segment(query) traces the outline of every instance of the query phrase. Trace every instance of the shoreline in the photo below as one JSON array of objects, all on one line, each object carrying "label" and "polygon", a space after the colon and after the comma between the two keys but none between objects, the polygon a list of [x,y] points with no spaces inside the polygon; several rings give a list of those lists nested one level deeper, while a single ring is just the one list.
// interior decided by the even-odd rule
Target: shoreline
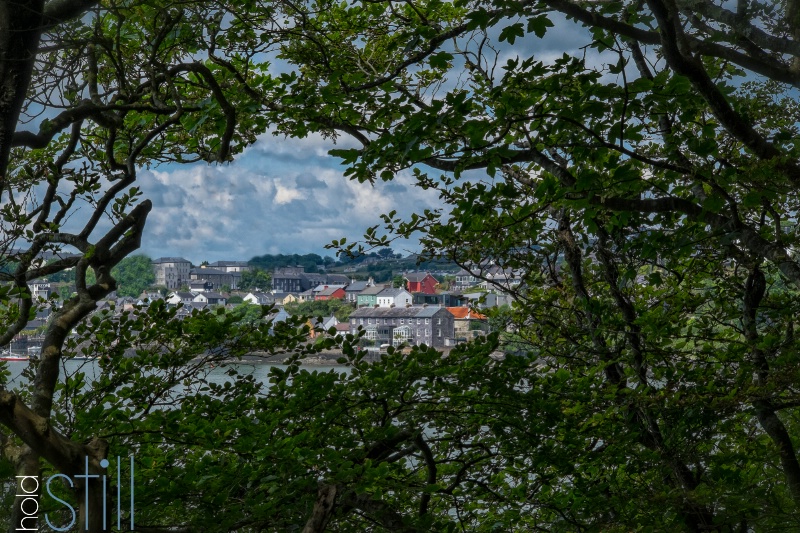
[{"label": "shoreline", "polygon": [[[294,354],[289,353],[273,354],[266,352],[253,352],[244,356],[240,359],[233,359],[225,360],[223,364],[239,363],[256,364],[286,364],[285,361]],[[342,350],[333,349],[309,355],[299,361],[301,365],[316,366],[350,366],[346,363],[340,363],[336,360],[344,356]],[[445,357],[448,354],[451,348],[439,349]]]}]

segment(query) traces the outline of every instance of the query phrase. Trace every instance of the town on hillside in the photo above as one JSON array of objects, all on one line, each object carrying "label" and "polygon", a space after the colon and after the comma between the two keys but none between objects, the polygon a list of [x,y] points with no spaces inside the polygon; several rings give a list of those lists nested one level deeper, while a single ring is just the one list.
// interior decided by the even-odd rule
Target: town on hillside
[{"label": "town on hillside", "polygon": [[[389,281],[377,282],[370,267],[359,271],[351,265],[338,270],[300,266],[275,266],[268,272],[249,261],[219,261],[197,265],[182,257],[163,257],[152,259],[138,255],[125,267],[128,271],[117,271],[118,289],[99,305],[98,311],[119,313],[162,300],[169,306],[178,307],[178,317],[184,317],[196,310],[221,308],[231,312],[244,306],[273,306],[277,309],[271,320],[281,321],[292,315],[321,316],[312,335],[320,335],[317,331],[358,334],[362,332],[361,346],[372,349],[423,344],[439,348],[454,346],[490,332],[488,309],[510,305],[512,293],[520,288],[520,274],[498,266],[489,261],[466,268],[449,265],[450,270],[408,270],[384,275]],[[33,300],[41,303],[37,316],[5,351],[0,357],[35,351],[38,337],[44,329],[51,311],[71,294],[69,283],[61,279],[37,279],[29,283]],[[382,260],[406,266],[391,254],[383,254]],[[141,291],[136,283],[144,283]]]}]

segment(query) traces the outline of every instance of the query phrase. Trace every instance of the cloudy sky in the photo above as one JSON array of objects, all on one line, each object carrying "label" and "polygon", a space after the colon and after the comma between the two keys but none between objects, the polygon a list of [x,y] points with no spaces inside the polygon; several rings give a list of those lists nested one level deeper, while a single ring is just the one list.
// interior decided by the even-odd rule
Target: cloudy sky
[{"label": "cloudy sky", "polygon": [[[337,159],[327,155],[333,144],[317,135],[301,140],[266,135],[231,164],[211,166],[203,164],[164,167],[141,171],[139,181],[144,195],[153,201],[154,207],[148,219],[141,251],[151,257],[182,256],[194,262],[224,260],[247,260],[256,255],[286,253],[334,255],[334,251],[323,248],[334,239],[358,240],[366,228],[380,222],[379,214],[395,210],[401,215],[439,206],[438,194],[413,187],[410,173],[399,175],[395,181],[371,186],[346,179]],[[414,243],[406,243],[405,248],[413,252]],[[397,245],[396,250],[401,252],[404,245]],[[340,140],[337,147],[346,146]]]},{"label": "cloudy sky", "polygon": [[[333,144],[317,135],[301,140],[264,135],[233,163],[222,166],[195,165],[159,167],[140,171],[140,185],[145,196],[153,200],[154,208],[149,217],[141,251],[151,257],[182,256],[194,262],[224,260],[247,260],[257,255],[284,253],[335,255],[324,247],[334,239],[359,240],[366,228],[380,223],[379,214],[393,210],[406,219],[411,213],[441,206],[438,195],[415,187],[409,173],[399,175],[393,182],[371,185],[346,180],[337,159],[327,155]],[[500,52],[501,64],[516,55],[527,56],[532,54],[546,62],[559,58],[566,51],[583,54],[578,47],[587,43],[587,33],[578,26],[555,17],[555,25],[542,41],[531,35]],[[396,252],[416,252],[415,242],[404,241],[394,246]],[[346,139],[341,139],[338,148],[349,146]],[[595,58],[587,58],[588,62],[599,61]]]}]

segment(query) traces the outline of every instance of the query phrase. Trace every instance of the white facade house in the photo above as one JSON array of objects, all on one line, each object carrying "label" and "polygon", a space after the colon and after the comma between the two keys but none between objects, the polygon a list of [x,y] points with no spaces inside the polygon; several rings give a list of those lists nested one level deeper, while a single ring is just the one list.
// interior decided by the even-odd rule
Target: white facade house
[{"label": "white facade house", "polygon": [[247,295],[243,297],[243,301],[256,305],[271,305],[275,302],[275,298],[272,294],[260,292],[257,291],[248,293]]},{"label": "white facade house", "polygon": [[377,294],[377,305],[380,307],[401,307],[410,306],[413,301],[413,295],[404,289],[398,288],[387,288]]},{"label": "white facade house", "polygon": [[37,279],[28,283],[31,292],[31,296],[35,302],[38,298],[44,299],[48,299],[51,293],[51,287],[50,282],[43,279]]},{"label": "white facade house", "polygon": [[194,303],[198,303],[210,305],[225,305],[227,300],[224,296],[218,293],[208,291],[206,292],[201,292],[196,294],[193,300]]},{"label": "white facade house", "polygon": [[187,305],[192,303],[196,295],[191,292],[176,291],[169,294],[167,298],[166,297],[166,302],[171,305],[175,305],[182,304]]}]

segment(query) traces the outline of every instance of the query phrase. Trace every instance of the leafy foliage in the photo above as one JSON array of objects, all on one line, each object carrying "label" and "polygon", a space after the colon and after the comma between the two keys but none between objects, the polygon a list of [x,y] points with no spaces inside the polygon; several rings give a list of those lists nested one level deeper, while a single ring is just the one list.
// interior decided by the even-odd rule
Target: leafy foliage
[{"label": "leafy foliage", "polygon": [[[0,391],[3,450],[16,475],[80,471],[86,456],[97,474],[102,456],[137,454],[142,523],[168,529],[352,531],[661,530],[709,531],[797,529],[800,482],[797,454],[799,353],[795,330],[800,284],[797,221],[798,20],[795,3],[719,2],[407,2],[340,3],[318,0],[307,3],[109,3],[55,2],[7,12],[16,39],[0,39],[0,172],[3,263],[1,346],[13,338],[36,312],[27,281],[74,267],[77,294],[55,313],[39,360],[16,392]],[[276,134],[350,136],[362,146],[335,150],[352,178],[366,183],[411,171],[419,187],[439,193],[445,206],[404,219],[384,213],[384,230],[368,227],[363,245],[337,241],[346,254],[388,248],[394,239],[421,236],[424,260],[442,257],[479,270],[490,262],[518,274],[513,308],[500,313],[506,332],[442,355],[423,346],[367,365],[354,351],[355,338],[324,338],[308,347],[309,326],[302,316],[271,324],[220,310],[177,320],[177,312],[156,303],[145,311],[89,316],[99,300],[117,285],[111,270],[138,247],[150,205],[135,185],[137,169],[154,161],[226,161],[271,125]],[[297,358],[275,369],[269,389],[233,368],[230,385],[206,379],[206,367],[252,352],[310,354],[339,344],[350,373],[300,371]],[[586,47],[557,54],[528,53],[570,19],[586,27],[575,34]],[[58,382],[62,356],[96,355],[101,376],[91,384],[81,371]],[[17,131],[22,112],[36,116],[44,105],[55,117],[31,123],[39,132]],[[61,228],[80,205],[90,205],[89,219],[73,234]],[[42,266],[36,255],[64,249],[76,253]],[[263,62],[273,50],[287,66],[274,76]],[[97,482],[82,488],[97,498],[102,492]],[[40,202],[28,198],[39,186],[46,191]],[[96,504],[89,531],[100,530]],[[515,353],[499,357],[509,339]],[[20,523],[18,503],[8,523]]]},{"label": "leafy foliage", "polygon": [[352,304],[339,299],[331,299],[327,300],[315,300],[303,302],[294,302],[286,304],[285,308],[287,312],[297,315],[305,316],[322,317],[334,316],[340,321],[346,321],[349,317],[350,313],[355,310]]},{"label": "leafy foliage", "polygon": [[[45,464],[70,477],[82,472],[88,459],[91,471],[100,475],[107,446],[101,433],[102,407],[94,409],[95,433],[79,441],[51,426],[63,351],[71,331],[85,320],[117,285],[116,275],[126,279],[124,259],[138,248],[152,203],[135,184],[141,168],[163,162],[226,162],[267,129],[267,117],[256,113],[272,81],[256,63],[272,45],[270,36],[279,33],[271,18],[273,9],[253,1],[229,6],[205,2],[119,1],[103,2],[54,0],[26,5],[4,4],[0,44],[0,155],[0,254],[4,268],[0,275],[0,346],[9,344],[47,304],[33,299],[29,282],[52,275],[75,284],[75,292],[53,311],[44,329],[41,354],[23,391],[0,390],[1,450],[18,475],[39,475]],[[80,503],[83,530],[100,531],[102,490],[98,477],[78,481],[75,489],[91,496]],[[12,531],[23,524],[22,499],[16,498],[7,524]],[[94,314],[91,321],[113,316]]]},{"label": "leafy foliage", "polygon": [[[528,377],[551,380],[561,418],[545,436],[539,458],[565,470],[538,471],[534,457],[526,465],[539,484],[516,501],[536,504],[537,527],[576,530],[721,530],[796,527],[800,502],[800,464],[797,459],[798,347],[795,334],[796,292],[800,287],[800,262],[796,260],[798,191],[797,64],[800,51],[791,37],[799,30],[794,4],[691,2],[543,2],[528,3],[476,2],[350,5],[319,1],[311,8],[284,11],[301,30],[283,47],[283,57],[303,72],[282,89],[281,133],[349,135],[361,146],[336,150],[352,179],[371,183],[411,171],[420,188],[437,192],[446,206],[402,218],[386,212],[382,229],[368,228],[363,243],[333,242],[345,254],[389,246],[396,239],[420,237],[426,258],[444,256],[487,276],[490,263],[517,273],[516,284],[495,283],[515,296],[515,307],[503,317],[515,352],[524,349],[540,362]],[[557,22],[576,37],[575,49],[540,54]],[[535,437],[508,430],[505,438],[539,445]],[[320,46],[331,34],[352,46]]]},{"label": "leafy foliage", "polygon": [[[209,364],[264,344],[261,330],[245,328],[241,322],[220,322],[217,315],[197,313],[182,322],[171,319],[174,312],[155,306],[122,316],[117,327],[104,320],[83,331],[72,348],[82,346],[81,339],[100,338],[108,341],[82,349],[85,354],[103,354],[99,375],[89,388],[85,372],[72,374],[63,387],[57,424],[77,438],[96,432],[96,417],[102,412],[107,421],[103,431],[111,444],[110,454],[136,454],[137,524],[181,524],[185,527],[206,527],[213,520],[215,531],[260,529],[291,530],[308,521],[321,492],[334,491],[340,504],[331,509],[328,527],[359,531],[375,525],[386,530],[438,531],[525,528],[546,518],[561,521],[555,514],[525,502],[525,494],[535,493],[545,482],[539,475],[572,469],[570,454],[585,443],[574,436],[564,439],[563,451],[544,438],[555,427],[568,427],[553,391],[560,383],[555,377],[530,378],[530,360],[516,357],[497,362],[487,356],[495,345],[492,339],[455,351],[445,358],[435,350],[419,347],[408,355],[390,352],[380,364],[367,363],[356,357],[348,341],[343,347],[351,366],[347,371],[310,372],[299,367],[296,360],[285,367],[273,367],[269,387],[232,366],[224,383],[210,377]],[[306,333],[297,321],[277,328],[270,346],[279,347],[300,341]],[[198,348],[224,333],[237,332],[237,341],[208,351]],[[123,333],[135,327],[151,333],[142,338]],[[142,347],[142,342],[165,346],[159,353]],[[508,432],[528,436],[525,440],[507,438]],[[135,356],[125,357],[123,352],[138,346]],[[498,461],[499,454],[514,460]],[[497,508],[488,516],[484,509]]]},{"label": "leafy foliage", "polygon": [[252,267],[251,270],[243,271],[238,286],[239,290],[254,290],[269,291],[272,286],[272,278],[270,273],[258,267]]},{"label": "leafy foliage", "polygon": [[312,254],[303,255],[293,254],[288,255],[280,254],[275,255],[269,254],[253,257],[248,263],[252,266],[269,273],[276,268],[302,266],[306,272],[315,273],[319,271],[318,265],[324,264],[323,258],[317,254]]},{"label": "leafy foliage", "polygon": [[116,279],[118,284],[117,293],[121,296],[126,296],[137,297],[144,291],[155,283],[155,273],[152,266],[150,257],[142,254],[127,257],[112,269],[112,275]]}]

